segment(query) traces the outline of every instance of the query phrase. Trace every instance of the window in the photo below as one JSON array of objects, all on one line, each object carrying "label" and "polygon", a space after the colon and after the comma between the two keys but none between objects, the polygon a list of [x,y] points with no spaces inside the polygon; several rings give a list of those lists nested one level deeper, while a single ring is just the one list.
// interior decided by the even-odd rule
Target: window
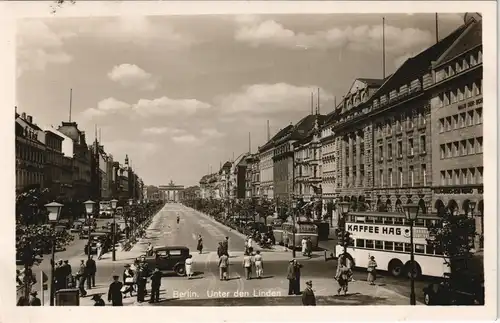
[{"label": "window", "polygon": [[402,148],[403,150],[402,140],[398,140],[397,145],[397,155],[400,159],[402,156]]},{"label": "window", "polygon": [[384,241],[384,250],[393,251],[394,249],[394,242],[388,241]]},{"label": "window", "polygon": [[383,147],[381,144],[378,149],[379,151],[379,160],[383,161],[384,154],[383,153]]},{"label": "window", "polygon": [[383,243],[383,241],[375,241],[374,245],[375,249],[379,249],[380,250],[384,248]]},{"label": "window", "polygon": [[388,143],[388,159],[392,159],[393,155],[392,157],[393,153],[392,148],[392,143]]},{"label": "window", "polygon": [[459,183],[460,184],[466,185],[469,184],[468,181],[469,180],[468,175],[468,170],[466,169],[461,169],[460,179],[461,177],[461,179]]},{"label": "window", "polygon": [[420,138],[420,150],[421,154],[425,154],[426,152],[426,137],[425,135],[421,135]]},{"label": "window", "polygon": [[388,169],[389,177],[389,184],[391,188],[393,185],[393,179],[392,168],[390,168]]},{"label": "window", "polygon": [[414,168],[415,167],[411,166],[410,165],[409,170],[410,184],[412,188],[414,185]]},{"label": "window", "polygon": [[477,60],[475,55],[473,54],[471,54],[470,57],[470,66],[475,66],[477,64]]},{"label": "window", "polygon": [[379,171],[379,180],[380,186],[382,186],[383,188],[384,184],[384,180],[383,171],[381,168]]},{"label": "window", "polygon": [[483,184],[483,167],[478,167],[478,184]]},{"label": "window", "polygon": [[478,108],[480,109],[476,109],[476,124],[482,124],[483,121],[482,116],[482,108]]},{"label": "window", "polygon": [[455,142],[452,144],[450,144],[450,150],[449,154],[451,158],[452,153],[451,149],[451,145],[453,145],[453,155],[454,157],[458,157],[459,155],[459,142]]},{"label": "window", "polygon": [[452,100],[450,100],[452,104],[457,102],[457,94],[455,89],[454,91],[450,91],[450,99]]},{"label": "window", "polygon": [[445,144],[441,144],[440,147],[440,158],[443,159],[447,157],[446,154],[446,146]]},{"label": "window", "polygon": [[399,178],[399,185],[402,186],[403,186],[403,168],[401,167],[398,168]]},{"label": "window", "polygon": [[475,140],[473,139],[469,139],[468,142],[468,154],[470,155],[475,153],[475,149],[474,146]]},{"label": "window", "polygon": [[461,128],[465,127],[466,123],[466,113],[464,112],[465,113],[460,113],[459,118],[459,128]]},{"label": "window", "polygon": [[476,184],[476,173],[475,168],[469,168],[468,171],[467,176],[468,180],[467,180],[469,184]]},{"label": "window", "polygon": [[454,115],[452,118],[453,124],[452,128],[455,129],[457,129],[459,126],[459,120],[458,115]]},{"label": "window", "polygon": [[453,179],[454,185],[460,185],[460,170],[454,170],[453,173],[454,181]]},{"label": "window", "polygon": [[378,224],[383,224],[383,218],[379,216],[378,216],[374,219],[375,221],[374,222]]},{"label": "window", "polygon": [[452,130],[452,126],[453,122],[452,121],[452,117],[450,116],[451,117],[447,117],[446,120],[446,131],[448,131]]},{"label": "window", "polygon": [[476,148],[476,153],[482,153],[483,151],[483,137],[480,137],[476,138],[477,143]]},{"label": "window", "polygon": [[450,104],[449,94],[447,93],[443,93],[443,105],[446,106]]},{"label": "window", "polygon": [[372,240],[366,240],[366,246],[364,247],[371,249],[375,248],[374,247],[374,241]]},{"label": "window", "polygon": [[405,252],[411,252],[411,244],[409,243],[404,243],[404,248]]},{"label": "window", "polygon": [[397,251],[403,251],[404,246],[403,246],[404,244],[399,242],[395,242],[394,245],[394,250]]},{"label": "window", "polygon": [[447,173],[447,183],[445,184],[450,185],[452,185],[453,184],[452,179],[453,179],[453,175],[452,170],[448,170]]},{"label": "window", "polygon": [[414,252],[416,253],[423,254],[425,253],[425,245],[419,244],[414,244],[415,248]]},{"label": "window", "polygon": [[472,110],[467,112],[467,126],[472,126],[474,123],[474,110]]},{"label": "window", "polygon": [[463,90],[459,88],[458,90],[457,88],[457,93],[458,101],[460,101],[464,100],[464,95]]},{"label": "window", "polygon": [[365,240],[363,239],[356,239],[356,247],[359,247],[364,248],[365,246]]},{"label": "window", "polygon": [[478,64],[482,63],[483,60],[482,55],[482,51],[479,51],[478,54]]},{"label": "window", "polygon": [[467,98],[467,99],[472,97],[471,85],[466,85],[465,88],[465,98]]},{"label": "window", "polygon": [[414,155],[414,145],[413,138],[409,138],[408,141],[409,151],[409,155],[412,156]]},{"label": "window", "polygon": [[460,156],[465,156],[467,153],[467,147],[466,140],[462,140],[461,142],[460,140]]},{"label": "window", "polygon": [[442,117],[439,121],[439,128],[440,133],[443,133],[445,130],[445,119],[443,118]]},{"label": "window", "polygon": [[427,172],[426,171],[426,164],[422,164],[421,166],[422,174],[423,181],[423,185],[426,186],[427,182],[426,181]]}]

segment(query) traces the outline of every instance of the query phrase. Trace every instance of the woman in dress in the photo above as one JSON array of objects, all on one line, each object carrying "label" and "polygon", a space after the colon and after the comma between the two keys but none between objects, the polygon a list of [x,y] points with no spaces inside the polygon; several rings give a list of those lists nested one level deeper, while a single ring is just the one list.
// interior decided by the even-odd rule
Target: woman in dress
[{"label": "woman in dress", "polygon": [[192,266],[193,264],[192,255],[189,255],[185,262],[185,271],[188,278],[188,279],[192,279],[191,278],[193,274]]},{"label": "woman in dress", "polygon": [[367,280],[370,284],[371,285],[375,285],[376,275],[376,270],[377,264],[373,255],[368,258],[370,259],[367,268],[368,276]]},{"label": "woman in dress", "polygon": [[200,254],[202,254],[203,244],[203,240],[201,235],[198,236],[197,250],[198,250]]},{"label": "woman in dress", "polygon": [[125,264],[125,269],[123,275],[123,284],[125,288],[124,289],[124,295],[125,297],[127,293],[130,293],[130,297],[134,296],[133,295],[134,289],[134,278],[135,274],[130,265],[128,263],[126,266]]},{"label": "woman in dress", "polygon": [[259,249],[258,251],[257,249],[256,254],[254,257],[254,262],[256,270],[256,274],[258,279],[261,279],[263,274],[263,265],[262,254],[261,256]]}]

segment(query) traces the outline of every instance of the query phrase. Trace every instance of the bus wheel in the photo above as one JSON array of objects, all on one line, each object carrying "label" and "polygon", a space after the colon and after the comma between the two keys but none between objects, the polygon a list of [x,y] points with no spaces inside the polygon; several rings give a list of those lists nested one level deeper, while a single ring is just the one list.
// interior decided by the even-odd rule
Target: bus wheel
[{"label": "bus wheel", "polygon": [[395,277],[399,277],[402,275],[403,271],[403,263],[398,259],[394,259],[390,261],[388,267],[388,271]]},{"label": "bus wheel", "polygon": [[410,278],[413,276],[414,280],[415,279],[419,278],[421,275],[422,274],[420,265],[415,261],[414,264],[414,269],[412,270],[411,262],[410,261],[406,263],[405,267],[405,271],[409,279]]}]

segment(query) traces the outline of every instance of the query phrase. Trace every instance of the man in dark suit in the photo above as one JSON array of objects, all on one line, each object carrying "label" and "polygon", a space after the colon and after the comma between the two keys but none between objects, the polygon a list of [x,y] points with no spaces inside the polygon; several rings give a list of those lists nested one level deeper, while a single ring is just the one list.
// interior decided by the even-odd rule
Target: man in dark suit
[{"label": "man in dark suit", "polygon": [[303,291],[302,296],[302,302],[304,306],[316,306],[316,301],[314,293],[312,289],[312,281],[307,281],[306,284],[306,289]]},{"label": "man in dark suit", "polygon": [[92,288],[90,287],[95,287],[96,264],[95,259],[94,261],[93,256],[90,256],[86,263],[86,268],[88,276],[87,281],[87,288],[90,289]]},{"label": "man in dark suit", "polygon": [[222,242],[223,250],[224,254],[226,254],[229,258],[228,249],[228,245],[229,237],[226,236],[224,241]]},{"label": "man in dark suit", "polygon": [[122,290],[123,285],[119,280],[119,276],[117,275],[113,275],[113,279],[114,281],[110,284],[108,294],[108,302],[112,302],[112,306],[123,306],[122,295],[121,288]]},{"label": "man in dark suit", "polygon": [[151,296],[150,303],[159,302],[159,298],[162,274],[157,267],[154,271],[151,276]]}]

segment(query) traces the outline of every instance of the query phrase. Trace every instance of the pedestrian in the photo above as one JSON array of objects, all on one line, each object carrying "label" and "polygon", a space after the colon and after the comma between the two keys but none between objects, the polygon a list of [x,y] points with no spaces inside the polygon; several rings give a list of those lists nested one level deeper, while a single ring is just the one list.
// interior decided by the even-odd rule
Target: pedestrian
[{"label": "pedestrian", "polygon": [[253,240],[251,236],[249,236],[247,242],[247,248],[249,251],[251,247],[253,250]]},{"label": "pedestrian", "polygon": [[345,296],[346,295],[348,290],[349,276],[349,271],[348,267],[340,262],[339,263],[337,271],[335,278],[338,281],[339,287],[337,291],[338,296],[343,291]]},{"label": "pedestrian", "polygon": [[123,274],[123,283],[126,288],[123,293],[126,298],[126,293],[129,293],[131,298],[133,296],[134,288],[134,272],[129,264],[127,264],[123,267],[125,267]]},{"label": "pedestrian", "polygon": [[83,297],[84,297],[88,294],[87,293],[85,289],[85,284],[87,277],[87,272],[84,260],[81,260],[81,261],[78,274],[78,288],[80,292],[80,296]]},{"label": "pedestrian", "polygon": [[305,237],[303,237],[301,241],[302,251],[303,256],[306,256],[307,246],[307,242]]},{"label": "pedestrian", "polygon": [[257,249],[256,254],[254,257],[254,261],[256,272],[257,278],[260,279],[262,278],[263,272],[263,266],[262,254],[261,256],[259,249],[258,251]]},{"label": "pedestrian", "polygon": [[151,297],[149,303],[159,302],[160,296],[160,290],[162,273],[160,272],[158,267],[157,266],[151,276]]},{"label": "pedestrian", "polygon": [[310,237],[306,239],[306,254],[310,259],[312,256],[312,241]]},{"label": "pedestrian", "polygon": [[72,269],[71,265],[70,265],[68,260],[64,260],[65,271],[66,277],[65,281],[66,283],[66,288],[69,288],[73,283]]},{"label": "pedestrian", "polygon": [[247,280],[249,280],[251,279],[252,269],[252,257],[248,251],[247,253],[245,253],[243,260],[243,265],[245,272],[245,276]]},{"label": "pedestrian", "polygon": [[227,255],[223,254],[219,259],[219,268],[220,280],[228,280],[228,275],[229,259]]},{"label": "pedestrian", "polygon": [[144,269],[141,265],[138,275],[137,280],[137,302],[142,303],[145,299],[146,291],[147,277],[144,271]]},{"label": "pedestrian", "polygon": [[191,253],[185,261],[185,271],[188,279],[192,279],[191,278],[193,274],[193,269],[192,267],[193,263],[192,256]]},{"label": "pedestrian", "polygon": [[203,240],[201,235],[199,235],[198,238],[197,245],[197,249],[199,252],[199,254],[202,254],[203,246]]},{"label": "pedestrian", "polygon": [[103,299],[102,299],[100,294],[96,294],[94,295],[93,295],[92,299],[95,303],[94,302],[94,306],[105,306],[105,303]]},{"label": "pedestrian", "polygon": [[219,258],[223,255],[221,254],[225,254],[224,251],[223,242],[219,242],[217,249],[217,254]]},{"label": "pedestrian", "polygon": [[374,256],[370,256],[367,268],[368,275],[367,280],[370,284],[371,285],[375,285],[376,275],[376,270],[377,264]]},{"label": "pedestrian", "polygon": [[98,260],[101,260],[102,259],[103,251],[103,245],[100,239],[97,242],[96,246],[97,248],[97,252]]},{"label": "pedestrian", "polygon": [[41,306],[41,301],[37,296],[37,291],[34,291],[30,293],[31,297],[30,296],[29,306]]},{"label": "pedestrian", "polygon": [[295,271],[294,269],[295,275],[295,295],[300,295],[300,284],[301,272],[302,264],[298,263],[297,260],[294,259],[294,263]]},{"label": "pedestrian", "polygon": [[228,244],[229,238],[230,237],[226,236],[225,239],[222,244],[223,248],[223,252],[229,257],[228,250]]},{"label": "pedestrian", "polygon": [[55,266],[54,275],[55,290],[57,291],[61,289],[65,288],[65,269],[63,266],[63,260],[58,260],[58,261]]},{"label": "pedestrian", "polygon": [[312,281],[310,280],[306,282],[306,287],[302,294],[302,302],[304,306],[316,306],[316,301],[314,293],[312,289]]},{"label": "pedestrian", "polygon": [[148,256],[152,256],[153,254],[153,247],[151,242],[149,242],[146,250],[146,255]]},{"label": "pedestrian", "polygon": [[300,293],[300,268],[303,266],[297,262],[296,259],[292,259],[289,263],[287,274],[287,278],[289,281],[289,288],[288,295],[294,295],[292,294],[299,295]]},{"label": "pedestrian", "polygon": [[123,286],[123,285],[119,280],[119,276],[117,275],[113,275],[113,282],[110,284],[108,292],[108,302],[112,302],[112,306],[123,306],[122,292],[121,290]]},{"label": "pedestrian", "polygon": [[96,263],[92,255],[90,255],[86,263],[86,269],[88,274],[87,283],[87,288],[90,289],[93,287],[95,288],[96,265]]}]

